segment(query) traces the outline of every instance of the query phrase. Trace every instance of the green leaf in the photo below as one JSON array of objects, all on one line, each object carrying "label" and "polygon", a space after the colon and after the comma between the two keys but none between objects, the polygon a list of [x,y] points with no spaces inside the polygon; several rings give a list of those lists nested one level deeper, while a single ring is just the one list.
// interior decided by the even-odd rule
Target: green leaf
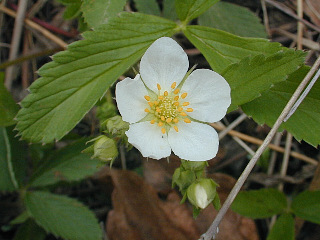
[{"label": "green leaf", "polygon": [[43,165],[38,168],[32,177],[30,185],[36,187],[50,185],[54,184],[60,181],[75,181],[80,180],[86,177],[91,175],[99,170],[100,161],[96,159],[91,159],[89,155],[80,152],[87,147],[85,146],[87,139],[83,139],[67,146],[56,152],[45,161]]},{"label": "green leaf", "polygon": [[177,14],[180,20],[186,22],[186,23],[199,16],[213,5],[219,1],[220,0],[175,0],[175,6]]},{"label": "green leaf", "polygon": [[15,124],[16,122],[14,119],[19,109],[18,105],[16,104],[11,95],[7,90],[4,85],[3,83],[4,77],[4,73],[0,72],[0,120],[0,126],[9,126]]},{"label": "green leaf", "polygon": [[277,220],[274,224],[267,238],[267,240],[293,240],[295,239],[294,226],[294,220],[291,214],[282,214]]},{"label": "green leaf", "polygon": [[[306,74],[309,71],[309,67],[304,66],[299,69],[290,75],[286,81],[277,84],[272,88],[269,91],[263,92],[261,97],[257,98],[251,102],[242,105],[242,109],[247,115],[251,116],[254,120],[260,124],[266,123],[267,125],[272,126],[278,117],[296,89]],[[280,130],[287,129],[298,141],[303,140],[316,147],[320,142],[320,82],[318,80],[302,103],[288,121],[282,124]]]},{"label": "green leaf", "polygon": [[260,19],[252,12],[248,9],[237,5],[226,2],[218,2],[207,11],[199,17],[198,21],[200,25],[216,28],[239,36],[246,37],[258,37],[265,38],[267,35],[264,26],[260,23]]},{"label": "green leaf", "polygon": [[279,43],[272,43],[265,39],[257,38],[245,38],[234,35],[220,30],[207,27],[204,26],[188,25],[184,31],[185,34],[195,47],[199,49],[209,63],[212,69],[217,72],[220,73],[230,65],[230,64],[239,62],[242,59],[249,56],[253,56],[261,54],[264,54],[265,56],[269,56],[283,49]]},{"label": "green leaf", "polygon": [[135,4],[135,6],[139,12],[140,12],[153,15],[160,16],[160,9],[158,4],[156,0],[134,0]]},{"label": "green leaf", "polygon": [[163,36],[170,36],[174,33],[176,25],[174,22],[154,16],[137,13],[122,13],[120,16],[109,20],[108,24],[102,26],[95,31],[84,33],[85,40],[79,41],[69,45],[68,50],[57,54],[53,58],[54,61],[43,66],[38,72],[42,77],[33,83],[30,88],[31,93],[21,102],[22,107],[17,116],[18,121],[17,128],[24,139],[28,139],[31,142],[41,142],[48,143],[55,139],[59,140],[75,126],[106,91],[115,80],[140,58],[149,46],[157,39]]},{"label": "green leaf", "polygon": [[162,16],[168,19],[174,20],[174,22],[177,18],[178,19],[175,8],[175,0],[163,0],[163,7]]},{"label": "green leaf", "polygon": [[59,2],[66,6],[63,17],[66,19],[71,19],[75,18],[79,16],[81,12],[80,10],[81,6],[81,0],[58,0],[58,2]]},{"label": "green leaf", "polygon": [[126,0],[82,0],[81,10],[82,10],[85,21],[92,27],[96,28],[102,24],[106,23],[109,18],[114,16],[123,10]]},{"label": "green leaf", "polygon": [[12,132],[12,128],[8,127],[9,128],[0,127],[0,191],[10,191],[17,190],[23,183],[25,178],[26,168],[25,152],[24,148],[23,143],[14,138],[14,133]]},{"label": "green leaf", "polygon": [[65,239],[72,240],[100,240],[102,237],[101,231],[97,220],[94,215],[89,209],[79,202],[71,198],[54,194],[47,192],[35,191],[33,192],[27,192],[24,200],[28,213],[33,217],[37,224],[44,228],[47,231],[52,233],[56,236],[59,236]]},{"label": "green leaf", "polygon": [[30,219],[28,220],[20,226],[15,235],[13,240],[44,240],[46,237],[46,232],[33,221],[35,220]]},{"label": "green leaf", "polygon": [[285,212],[287,205],[287,201],[285,195],[281,192],[275,189],[264,189],[248,191],[244,192],[240,192],[235,199],[232,205],[232,210],[244,216],[256,219],[257,218],[266,218],[278,214]]},{"label": "green leaf", "polygon": [[305,220],[318,224],[320,224],[320,191],[304,191],[294,198],[291,206],[293,211],[295,215]]},{"label": "green leaf", "polygon": [[[231,96],[232,102],[228,110],[229,112],[236,109],[238,106],[248,102],[260,96],[262,92],[269,89],[275,83],[283,81],[300,66],[304,63],[305,52],[300,51],[296,51],[289,49],[286,51],[282,51],[267,57],[263,55],[258,55],[252,58],[245,58],[238,63],[229,66],[222,74],[222,75],[228,82],[231,88]],[[260,106],[258,110],[261,110]]]}]

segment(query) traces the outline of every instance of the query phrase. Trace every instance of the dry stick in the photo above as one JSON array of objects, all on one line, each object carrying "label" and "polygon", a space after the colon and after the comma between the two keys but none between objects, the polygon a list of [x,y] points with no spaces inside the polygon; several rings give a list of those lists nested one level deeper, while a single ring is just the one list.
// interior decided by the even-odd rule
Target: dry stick
[{"label": "dry stick", "polygon": [[[277,151],[273,151],[270,158],[267,174],[270,175],[272,175],[274,170],[277,156]],[[281,141],[282,135],[279,131],[275,136],[273,142],[274,145],[279,146]]]},{"label": "dry stick", "polygon": [[[67,47],[67,43],[50,32],[44,28],[32,21],[28,19],[25,19],[24,21],[27,25],[28,26],[38,31],[44,35],[46,37],[54,42],[61,47],[65,49]],[[5,7],[0,5],[0,11],[2,11],[7,14],[13,17],[16,17],[16,13],[13,11]]]},{"label": "dry stick", "polygon": [[207,240],[214,239],[218,231],[218,227],[224,216],[234,200],[244,183],[253,168],[263,152],[269,145],[273,137],[282,123],[284,119],[289,112],[292,107],[315,72],[320,64],[320,56],[318,58],[313,66],[300,84],[292,96],[273,126],[269,133],[266,137],[262,145],[258,149],[248,164],[236,183],[228,196],[213,222],[205,234],[202,235],[200,239]]},{"label": "dry stick", "polygon": [[272,0],[266,0],[264,1],[275,7],[279,9],[288,15],[303,23],[307,26],[317,31],[318,32],[320,32],[320,28],[301,18],[300,18],[290,9],[282,4],[276,2]]},{"label": "dry stick", "polygon": [[[283,157],[282,166],[281,164],[280,176],[284,178],[286,175],[289,161],[291,148],[292,144],[292,134],[288,132],[287,135],[286,139],[285,152]],[[280,183],[278,187],[279,190],[282,191],[283,191],[283,187],[284,187],[283,183]]]},{"label": "dry stick", "polygon": [[[229,135],[234,136],[251,143],[258,145],[262,145],[263,143],[264,142],[260,139],[246,135],[237,131],[231,130],[228,132]],[[301,160],[311,164],[316,165],[318,164],[318,161],[297,152],[292,151],[290,155],[293,157]],[[274,144],[269,144],[268,147],[273,150],[278,152],[283,153],[285,152],[285,149]],[[220,131],[225,129],[225,127],[221,126],[216,123],[211,123],[210,125],[214,127],[216,129]]]},{"label": "dry stick", "polygon": [[267,10],[265,2],[265,0],[261,0],[261,4],[263,13],[263,21],[266,31],[269,37],[271,34],[269,24],[269,22]]},{"label": "dry stick", "polygon": [[[9,61],[14,59],[17,57],[18,51],[20,44],[21,36],[23,28],[23,23],[25,16],[28,1],[26,0],[20,0],[19,2],[17,14],[15,22],[14,27],[12,38],[10,51],[9,56]],[[8,68],[7,67],[6,72],[5,85],[9,91],[11,90],[13,78],[14,70],[14,66],[12,66]]]},{"label": "dry stick", "polygon": [[226,128],[220,132],[219,131],[218,137],[219,135],[219,140],[221,140],[224,136],[228,134],[228,132],[238,125],[244,120],[247,118],[247,115],[244,113],[242,114],[235,120],[230,124],[229,124],[227,128]]},{"label": "dry stick", "polygon": [[[303,28],[304,26],[302,22],[300,21],[298,22],[297,35],[298,35],[297,40],[297,47],[300,51],[302,48],[302,44],[303,32]],[[297,13],[298,17],[302,19],[303,17],[303,1],[301,0],[297,0]]]}]

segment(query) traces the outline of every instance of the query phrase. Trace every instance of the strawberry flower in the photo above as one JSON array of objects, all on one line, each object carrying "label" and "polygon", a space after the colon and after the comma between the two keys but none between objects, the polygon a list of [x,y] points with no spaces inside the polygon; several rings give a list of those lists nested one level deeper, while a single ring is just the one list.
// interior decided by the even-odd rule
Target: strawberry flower
[{"label": "strawberry flower", "polygon": [[154,42],[147,50],[140,61],[140,73],[133,79],[127,78],[116,84],[116,99],[119,111],[124,121],[130,124],[129,129],[126,133],[129,142],[139,150],[143,156],[158,159],[170,156],[171,151],[182,159],[193,161],[206,161],[216,156],[219,144],[217,132],[207,124],[218,121],[224,117],[231,102],[229,85],[223,77],[214,71],[206,69],[196,69],[191,74],[187,73],[189,65],[188,58],[185,52],[172,38],[162,37]]}]

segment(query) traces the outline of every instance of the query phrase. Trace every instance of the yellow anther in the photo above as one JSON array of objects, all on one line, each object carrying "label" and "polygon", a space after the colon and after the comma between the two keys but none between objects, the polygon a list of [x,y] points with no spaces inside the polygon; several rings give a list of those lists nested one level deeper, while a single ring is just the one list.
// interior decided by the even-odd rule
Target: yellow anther
[{"label": "yellow anther", "polygon": [[183,110],[182,106],[181,108],[180,106],[177,110],[180,112],[184,111]]},{"label": "yellow anther", "polygon": [[181,112],[180,115],[183,116],[187,116],[187,115],[185,112]]},{"label": "yellow anther", "polygon": [[162,116],[160,117],[162,121],[165,121],[165,118],[166,117]]},{"label": "yellow anther", "polygon": [[175,96],[174,99],[176,101],[178,101],[179,97],[180,96]]},{"label": "yellow anther", "polygon": [[157,89],[160,90],[161,90],[161,88],[160,84],[157,84]]},{"label": "yellow anther", "polygon": [[165,97],[161,95],[159,96],[158,97],[159,100],[163,100],[164,98]]},{"label": "yellow anther", "polygon": [[168,96],[168,92],[166,90],[164,93],[164,96]]},{"label": "yellow anther", "polygon": [[165,128],[162,128],[161,131],[164,135],[166,132]]},{"label": "yellow anther", "polygon": [[181,97],[182,99],[186,98],[187,94],[186,92],[182,94]]},{"label": "yellow anther", "polygon": [[173,118],[167,118],[166,121],[167,123],[171,123],[172,119]]},{"label": "yellow anther", "polygon": [[178,127],[176,126],[174,126],[175,131],[178,132]]},{"label": "yellow anther", "polygon": [[173,121],[174,123],[178,123],[180,121],[176,118],[174,118]]},{"label": "yellow anther", "polygon": [[150,96],[147,95],[143,97],[148,101],[150,101],[151,97],[150,99]]},{"label": "yellow anther", "polygon": [[150,121],[151,124],[154,124],[155,122],[154,118],[153,120]]},{"label": "yellow anther", "polygon": [[174,94],[178,94],[180,92],[180,88],[179,90],[178,88],[174,90]]},{"label": "yellow anther", "polygon": [[187,110],[185,111],[189,112],[193,112],[193,108],[187,108]]},{"label": "yellow anther", "polygon": [[160,127],[164,125],[164,123],[160,121],[158,124],[159,128]]},{"label": "yellow anther", "polygon": [[174,102],[174,104],[173,102],[174,106],[179,106],[179,102]]},{"label": "yellow anther", "polygon": [[173,82],[171,86],[171,87],[173,90],[176,86],[176,82]]},{"label": "yellow anther", "polygon": [[160,103],[157,101],[152,102],[155,104],[153,105],[158,105]]},{"label": "yellow anther", "polygon": [[187,106],[191,103],[188,102],[185,102],[181,105],[186,106]]},{"label": "yellow anther", "polygon": [[160,108],[158,106],[156,109],[156,112],[159,112],[157,113],[161,112]]},{"label": "yellow anther", "polygon": [[148,102],[148,103],[151,108],[154,104],[152,102]]},{"label": "yellow anther", "polygon": [[184,121],[186,123],[191,123],[191,120],[187,118],[185,118]]},{"label": "yellow anther", "polygon": [[148,112],[149,112],[151,111],[147,108],[143,111]]}]

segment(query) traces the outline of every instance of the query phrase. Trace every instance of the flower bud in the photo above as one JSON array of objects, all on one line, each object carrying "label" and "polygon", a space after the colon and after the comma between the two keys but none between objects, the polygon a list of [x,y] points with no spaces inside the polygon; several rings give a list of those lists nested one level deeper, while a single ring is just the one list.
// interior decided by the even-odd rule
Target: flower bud
[{"label": "flower bud", "polygon": [[112,117],[106,120],[104,123],[106,127],[107,131],[113,135],[120,137],[124,136],[126,131],[129,129],[129,123],[126,122],[122,120],[121,116],[117,115],[117,116]]},{"label": "flower bud", "polygon": [[116,144],[114,140],[109,138],[104,135],[102,135],[95,139],[95,142],[93,146],[94,155],[92,156],[98,158],[103,161],[111,161],[118,156],[118,152]]},{"label": "flower bud", "polygon": [[217,184],[211,179],[200,179],[200,180],[196,182],[189,186],[187,190],[187,196],[189,200],[196,208],[200,208],[203,209],[205,208],[215,199],[216,195],[216,190]]},{"label": "flower bud", "polygon": [[180,169],[182,168],[177,168],[174,173],[172,179],[173,188],[176,184],[178,186],[183,195],[185,191],[189,185],[193,183],[196,179],[195,175],[192,171],[188,170],[184,171]]}]

